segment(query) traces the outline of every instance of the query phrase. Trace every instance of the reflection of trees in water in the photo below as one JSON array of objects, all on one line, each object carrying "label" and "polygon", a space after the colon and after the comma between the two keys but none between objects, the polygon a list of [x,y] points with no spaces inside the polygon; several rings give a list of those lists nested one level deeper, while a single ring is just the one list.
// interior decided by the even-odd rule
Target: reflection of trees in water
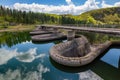
[{"label": "reflection of trees in water", "polygon": [[29,32],[4,32],[6,33],[2,33],[0,37],[0,48],[3,44],[3,46],[6,45],[9,47],[10,47],[16,44],[26,41],[30,41],[31,39],[29,35]]},{"label": "reflection of trees in water", "polygon": [[91,43],[91,44],[96,43],[102,43],[109,40],[120,40],[120,37],[118,37],[114,35],[104,34],[100,33],[86,32],[80,32],[77,34],[81,34],[85,36],[86,36]]},{"label": "reflection of trees in water", "polygon": [[120,55],[119,57],[119,62],[118,65],[120,69]]}]

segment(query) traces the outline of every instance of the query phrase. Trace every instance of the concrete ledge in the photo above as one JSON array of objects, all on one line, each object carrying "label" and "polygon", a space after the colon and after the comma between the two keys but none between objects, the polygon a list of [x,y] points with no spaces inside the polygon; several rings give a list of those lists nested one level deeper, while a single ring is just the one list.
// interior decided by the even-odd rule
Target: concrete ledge
[{"label": "concrete ledge", "polygon": [[52,30],[44,30],[38,29],[40,30],[35,30],[30,32],[30,35],[34,35],[45,34],[54,33],[54,31]]},{"label": "concrete ledge", "polygon": [[[111,42],[113,41],[108,41],[102,44],[98,45],[95,47],[90,46],[91,51],[87,54],[83,56],[73,57],[68,57],[61,55],[63,51],[64,54],[66,49],[67,50],[68,49],[69,50],[70,45],[68,45],[72,42],[70,41],[62,43],[61,43],[54,46],[50,49],[50,57],[55,61],[60,64],[68,66],[82,66],[90,63],[91,62],[98,56],[102,53],[114,42],[115,44],[115,41]],[[78,45],[80,41],[79,42],[79,38],[75,40],[78,40]]]},{"label": "concrete ledge", "polygon": [[65,37],[67,36],[60,33],[56,34],[52,33],[53,34],[48,34],[36,35],[31,37],[32,39],[32,41],[47,41],[59,39],[63,38],[67,38]]},{"label": "concrete ledge", "polygon": [[58,29],[50,28],[48,28],[44,26],[35,26],[38,27],[34,30],[30,32],[30,35],[33,35],[31,37],[32,41],[37,42],[44,42],[54,40],[62,39],[66,39],[67,37],[68,36],[58,31]]}]

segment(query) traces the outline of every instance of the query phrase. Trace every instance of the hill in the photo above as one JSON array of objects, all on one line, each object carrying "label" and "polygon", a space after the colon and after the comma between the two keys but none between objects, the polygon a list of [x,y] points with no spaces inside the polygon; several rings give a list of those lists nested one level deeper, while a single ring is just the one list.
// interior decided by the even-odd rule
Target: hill
[{"label": "hill", "polygon": [[36,13],[29,11],[30,12],[22,11],[21,11],[13,9],[6,8],[2,6],[0,6],[0,27],[6,28],[6,27],[10,25],[23,24],[49,24],[66,25],[67,24],[71,25],[69,24],[75,25],[75,24],[79,25],[84,24],[93,24],[95,25],[100,24],[104,25],[102,24],[115,24],[120,25],[120,7],[107,8],[95,10],[93,10],[83,13],[80,15],[74,15],[68,14],[60,15],[54,14],[40,13]]},{"label": "hill", "polygon": [[80,15],[79,14],[79,18],[83,21],[86,21],[86,23],[100,24],[120,24],[120,7],[114,7],[110,8],[105,8],[96,10],[92,10],[84,13]]}]

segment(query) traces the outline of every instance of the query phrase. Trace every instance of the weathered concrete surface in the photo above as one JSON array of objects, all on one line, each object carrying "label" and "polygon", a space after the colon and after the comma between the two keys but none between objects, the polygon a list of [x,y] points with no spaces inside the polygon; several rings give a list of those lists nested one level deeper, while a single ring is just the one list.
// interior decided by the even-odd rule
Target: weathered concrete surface
[{"label": "weathered concrete surface", "polygon": [[36,35],[43,34],[47,34],[54,33],[58,32],[58,29],[48,27],[42,26],[36,26],[36,29],[35,29],[29,33],[32,35]]},{"label": "weathered concrete surface", "polygon": [[42,26],[36,26],[36,28],[32,31],[36,31],[45,30],[55,30],[53,28]]},{"label": "weathered concrete surface", "polygon": [[60,55],[67,57],[78,57],[83,56],[89,53],[90,51],[90,45],[87,39],[83,36],[80,37],[82,38],[75,39],[71,41],[65,42],[67,43],[62,43],[58,45],[55,46],[56,48],[60,53]]},{"label": "weathered concrete surface", "polygon": [[75,31],[73,30],[68,30],[67,33],[68,31],[67,36],[67,40],[69,41],[74,39],[75,37]]},{"label": "weathered concrete surface", "polygon": [[47,31],[43,30],[45,31],[41,30],[37,30],[39,31],[34,31],[30,32],[30,35],[34,35],[45,34],[49,34],[55,32],[53,31]]},{"label": "weathered concrete surface", "polygon": [[59,39],[63,38],[61,39],[66,38],[66,35],[62,34],[64,33],[59,32],[59,30],[55,28],[49,28],[48,26],[48,28],[44,26],[37,26],[37,28],[31,32],[29,33],[34,36],[31,36],[32,41],[43,41],[41,42],[53,40]]},{"label": "weathered concrete surface", "polygon": [[48,34],[36,35],[31,37],[32,39],[32,41],[47,41],[59,39],[63,38],[67,38],[65,37],[67,36],[61,33],[56,33],[58,34],[51,33],[53,34]]},{"label": "weathered concrete surface", "polygon": [[113,42],[108,41],[102,44],[98,45],[95,47],[90,46],[88,40],[83,36],[80,38],[78,38],[72,41],[70,41],[58,44],[54,46],[50,49],[50,57],[57,62],[63,65],[70,66],[80,66],[85,65],[91,62],[98,56],[106,50],[112,43]]},{"label": "weathered concrete surface", "polygon": [[[104,28],[90,27],[84,27],[83,25],[83,27],[69,26],[63,26],[49,25],[45,25],[43,26],[53,28],[62,29],[75,30],[78,32],[81,31],[96,32],[99,33],[111,34],[116,35],[120,35],[120,29],[114,28]],[[40,26],[40,25],[39,24],[39,26]]]}]

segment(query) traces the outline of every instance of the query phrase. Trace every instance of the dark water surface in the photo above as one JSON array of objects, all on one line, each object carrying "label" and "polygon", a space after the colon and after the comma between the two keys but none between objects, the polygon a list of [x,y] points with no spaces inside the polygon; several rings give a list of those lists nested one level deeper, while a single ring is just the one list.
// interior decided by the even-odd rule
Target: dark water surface
[{"label": "dark water surface", "polygon": [[[64,41],[62,40],[49,42],[43,43],[34,43],[32,42],[30,37],[29,32],[17,32],[12,33],[8,32],[10,33],[0,33],[0,80],[120,80],[120,45],[115,46],[111,46],[110,49],[106,50],[106,52],[101,55],[91,63],[85,66],[73,68],[74,67],[68,67],[58,64],[52,60],[49,56],[49,51],[51,47],[58,43]],[[91,43],[92,44],[96,43],[95,44],[104,42],[107,40],[119,40],[120,38],[115,36],[111,36],[102,34],[88,33],[80,33],[83,34],[88,38]]]}]

